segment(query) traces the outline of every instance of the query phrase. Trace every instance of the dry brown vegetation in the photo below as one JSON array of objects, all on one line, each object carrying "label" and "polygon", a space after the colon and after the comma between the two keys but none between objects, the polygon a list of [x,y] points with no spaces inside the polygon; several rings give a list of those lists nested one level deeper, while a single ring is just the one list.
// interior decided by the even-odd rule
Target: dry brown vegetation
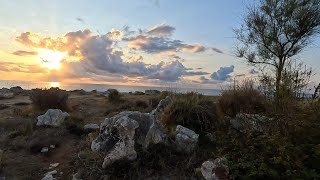
[{"label": "dry brown vegetation", "polygon": [[234,117],[237,113],[241,112],[246,113],[265,113],[268,106],[268,101],[267,101],[265,96],[259,91],[253,87],[253,81],[245,81],[239,85],[228,90],[223,91],[221,96],[219,99],[220,106],[225,115],[232,116]]},{"label": "dry brown vegetation", "polygon": [[31,92],[30,97],[31,100],[35,108],[40,110],[55,109],[68,110],[68,105],[67,103],[69,95],[67,91],[61,90],[58,88],[51,88],[49,89],[36,89]]}]

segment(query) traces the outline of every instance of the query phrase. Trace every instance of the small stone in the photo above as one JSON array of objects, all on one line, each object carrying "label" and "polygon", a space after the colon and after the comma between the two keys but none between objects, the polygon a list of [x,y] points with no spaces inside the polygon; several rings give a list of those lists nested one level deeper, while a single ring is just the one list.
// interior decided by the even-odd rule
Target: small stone
[{"label": "small stone", "polygon": [[41,179],[43,180],[56,180],[56,178],[54,178],[51,174],[49,175],[44,175],[46,176]]},{"label": "small stone", "polygon": [[218,158],[213,161],[206,161],[202,163],[201,170],[202,176],[207,180],[218,180],[229,179],[228,175],[229,173],[229,169],[227,165],[227,160],[224,158]]},{"label": "small stone", "polygon": [[46,153],[50,150],[49,149],[48,147],[44,147],[41,149],[41,153]]},{"label": "small stone", "polygon": [[52,170],[54,171],[50,171],[45,174],[47,176],[48,175],[52,175],[57,174],[57,170]]},{"label": "small stone", "polygon": [[87,130],[96,130],[100,128],[99,125],[95,124],[86,124],[85,126],[84,124],[84,129]]},{"label": "small stone", "polygon": [[50,164],[50,167],[56,168],[55,167],[59,166],[59,163],[52,163],[54,164]]},{"label": "small stone", "polygon": [[55,145],[50,145],[50,148],[53,149],[55,148]]}]

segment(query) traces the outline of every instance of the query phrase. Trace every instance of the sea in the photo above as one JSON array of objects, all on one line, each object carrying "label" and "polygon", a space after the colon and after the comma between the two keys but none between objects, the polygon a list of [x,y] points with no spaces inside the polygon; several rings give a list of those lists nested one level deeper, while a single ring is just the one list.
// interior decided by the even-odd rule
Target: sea
[{"label": "sea", "polygon": [[43,88],[58,87],[61,89],[67,90],[69,91],[74,90],[78,90],[82,89],[86,91],[90,91],[95,90],[99,92],[103,92],[109,89],[116,89],[120,92],[131,92],[140,91],[144,92],[146,90],[151,90],[168,91],[182,93],[192,92],[196,92],[205,95],[213,96],[217,96],[221,95],[221,90],[217,89],[203,89],[199,87],[190,87],[186,88],[176,87],[170,87],[162,86],[164,87],[146,86],[132,86],[120,85],[98,84],[83,84],[71,83],[49,82],[35,82],[25,81],[5,80],[0,80],[0,88],[8,88],[12,87],[19,86],[24,89],[29,90],[37,88]]}]

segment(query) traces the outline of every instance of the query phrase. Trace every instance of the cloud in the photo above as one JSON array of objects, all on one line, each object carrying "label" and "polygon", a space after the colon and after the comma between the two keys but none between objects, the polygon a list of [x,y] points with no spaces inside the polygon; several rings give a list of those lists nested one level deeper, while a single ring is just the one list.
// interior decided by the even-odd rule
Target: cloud
[{"label": "cloud", "polygon": [[19,50],[12,53],[13,54],[19,56],[33,56],[39,54],[37,52],[33,51],[27,51]]},{"label": "cloud", "polygon": [[50,49],[55,51],[64,52],[68,52],[69,55],[74,56],[80,56],[79,49],[81,45],[87,38],[92,37],[92,34],[90,30],[86,29],[87,30],[66,33],[63,37],[52,38],[50,37],[41,37],[41,35],[34,33],[28,32],[22,33],[14,39],[18,42],[29,47]]},{"label": "cloud", "polygon": [[111,31],[107,33],[107,35],[110,39],[115,40],[121,40],[123,36],[123,33],[121,31],[114,29],[111,30]]},{"label": "cloud", "polygon": [[185,76],[191,76],[204,75],[208,74],[207,72],[197,71],[188,71],[193,69],[187,68],[181,63],[178,60],[167,63],[160,63],[156,66],[151,67],[150,69],[153,70],[146,78],[149,79],[157,79],[165,81],[174,82],[181,79],[180,78],[180,77]]},{"label": "cloud", "polygon": [[190,45],[186,44],[182,46],[181,49],[182,51],[187,52],[195,53],[198,52],[202,52],[206,50],[206,48],[204,46],[200,45]]},{"label": "cloud", "polygon": [[158,25],[157,25],[145,31],[145,33],[152,36],[167,37],[172,35],[175,30],[175,28],[171,26],[164,24],[160,24]]},{"label": "cloud", "polygon": [[231,78],[230,74],[234,72],[234,66],[232,65],[228,67],[219,67],[221,68],[217,71],[211,74],[211,79],[221,81],[230,81],[231,79]]},{"label": "cloud", "polygon": [[31,65],[22,63],[4,62],[0,62],[0,71],[9,72],[14,72],[31,73],[45,73],[46,71],[47,70],[38,65]]},{"label": "cloud", "polygon": [[64,62],[63,67],[65,67],[64,71],[64,76],[73,78],[77,77],[79,78],[88,76],[98,78],[96,77],[108,76],[111,74],[115,75],[119,75],[129,77],[140,77],[144,79],[157,79],[157,80],[173,82],[180,80],[181,77],[187,76],[191,76],[204,75],[209,73],[198,71],[192,71],[192,69],[186,67],[180,62],[178,60],[169,62],[167,63],[161,62],[155,65],[147,64],[139,60],[143,60],[142,56],[138,57],[138,60],[129,62],[124,61],[124,54],[122,51],[114,49],[114,41],[110,39],[108,35],[101,35],[97,36],[92,36],[88,38],[80,45],[79,50],[82,56],[82,60],[75,62]]},{"label": "cloud", "polygon": [[[165,24],[159,24],[146,30],[142,30],[140,29],[138,34],[122,39],[127,42],[129,47],[135,50],[139,50],[143,51],[147,53],[164,53],[162,52],[172,53],[181,52],[196,53],[208,51],[212,51],[220,53],[224,53],[220,50],[215,48],[206,47],[200,44],[194,44],[184,43],[183,41],[179,40],[172,39],[171,37],[176,28]],[[129,31],[127,26],[126,31]]]},{"label": "cloud", "polygon": [[182,41],[178,40],[171,40],[166,38],[160,37],[152,37],[144,35],[139,35],[137,36],[123,39],[128,42],[128,46],[131,48],[140,50],[144,51],[148,53],[152,53],[171,52],[177,52],[182,45]]},{"label": "cloud", "polygon": [[86,23],[85,22],[82,18],[77,17],[79,18],[76,18],[76,20],[82,23]]},{"label": "cloud", "polygon": [[[51,70],[46,78],[56,79],[67,78],[89,78],[95,80],[116,80],[127,81],[127,78],[141,80],[147,80],[152,79],[167,82],[175,82],[189,76],[194,76],[207,75],[207,72],[199,71],[195,71],[191,68],[185,67],[179,60],[178,55],[173,61],[167,62],[161,62],[157,64],[146,64],[143,60],[143,56],[134,56],[126,57],[127,53],[117,47],[117,40],[121,39],[122,35],[120,31],[114,29],[103,35],[95,35],[89,30],[70,32],[61,37],[51,38],[53,37],[43,37],[38,34],[29,32],[23,33],[16,38],[17,41],[27,46],[35,48],[44,48],[62,52],[68,52],[69,56],[73,56],[78,57],[78,61],[68,61],[64,60],[62,63],[62,69],[58,70]],[[137,37],[127,38],[128,43],[131,48],[141,49],[149,53],[164,52],[170,51],[175,52],[186,46],[180,40],[172,40],[163,37],[139,35]],[[187,46],[191,51],[200,51],[196,48]]]},{"label": "cloud", "polygon": [[222,51],[217,48],[211,48],[212,51],[223,54],[223,51]]}]

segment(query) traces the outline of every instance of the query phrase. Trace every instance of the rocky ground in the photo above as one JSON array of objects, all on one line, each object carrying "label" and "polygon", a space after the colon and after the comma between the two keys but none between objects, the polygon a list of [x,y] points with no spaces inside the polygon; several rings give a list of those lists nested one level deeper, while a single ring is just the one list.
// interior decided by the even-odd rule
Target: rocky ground
[{"label": "rocky ground", "polygon": [[[165,98],[158,104],[162,97],[155,95],[133,95],[127,94],[122,97],[121,103],[116,104],[109,102],[105,95],[96,92],[86,93],[82,91],[69,92],[68,113],[57,109],[51,109],[47,111],[34,110],[28,93],[17,93],[0,99],[1,106],[0,111],[0,178],[12,179],[95,179],[100,176],[105,178],[118,179],[113,173],[120,174],[119,178],[124,176],[122,171],[112,170],[110,177],[103,169],[109,168],[115,163],[121,162],[119,168],[123,168],[122,160],[135,160],[143,152],[148,152],[149,147],[158,144],[163,144],[149,149],[153,151],[167,151],[163,148],[169,148],[168,136],[159,123],[160,115],[164,107],[170,103],[171,97]],[[199,135],[183,126],[178,126],[176,132],[176,142],[171,143],[177,148],[173,151],[191,154],[197,146]],[[179,172],[175,172],[170,175],[163,172],[153,173],[158,170],[149,167],[147,176],[141,172],[141,177],[157,178],[179,176]],[[99,174],[90,174],[90,169]],[[137,177],[130,177],[137,180]]]},{"label": "rocky ground", "polygon": [[[299,109],[302,113],[297,108],[288,115],[277,116],[265,110],[264,115],[255,113],[250,109],[246,112],[238,112],[233,115],[227,116],[227,111],[221,112],[221,99],[225,98],[229,101],[231,96],[214,97],[204,96],[194,93],[180,94],[152,92],[148,95],[141,92],[135,93],[124,93],[119,97],[109,95],[116,90],[102,93],[96,92],[86,92],[82,90],[69,92],[53,89],[52,91],[62,95],[68,94],[67,105],[60,109],[52,108],[40,110],[32,101],[32,93],[18,88],[12,89],[0,89],[0,179],[41,179],[45,180],[62,179],[197,179],[235,179],[240,177],[253,178],[287,179],[309,177],[317,180],[320,158],[318,122],[320,104],[316,102]],[[52,99],[48,101],[47,96],[41,96],[45,107],[47,101],[53,103]]]},{"label": "rocky ground", "polygon": [[[80,141],[82,141],[81,137],[62,128],[48,128],[36,127],[33,125],[36,121],[37,116],[41,114],[41,112],[33,112],[31,102],[28,95],[18,95],[13,98],[0,100],[0,103],[2,107],[0,111],[0,149],[4,150],[3,157],[1,163],[2,169],[0,174],[8,179],[12,179],[16,178],[27,179],[31,177],[35,179],[41,179],[46,172],[51,171],[50,164],[59,163],[59,165],[54,169],[58,171],[56,176],[64,179],[68,179],[73,170],[70,166],[70,164],[77,155]],[[94,95],[79,95],[75,93],[72,93],[69,100],[72,110],[69,114],[75,117],[81,118],[82,123],[99,123],[104,119],[107,105],[106,98],[104,97],[97,97]],[[49,153],[42,153],[32,149],[42,145],[49,147]],[[50,145],[56,146],[54,148],[50,148]]]}]

